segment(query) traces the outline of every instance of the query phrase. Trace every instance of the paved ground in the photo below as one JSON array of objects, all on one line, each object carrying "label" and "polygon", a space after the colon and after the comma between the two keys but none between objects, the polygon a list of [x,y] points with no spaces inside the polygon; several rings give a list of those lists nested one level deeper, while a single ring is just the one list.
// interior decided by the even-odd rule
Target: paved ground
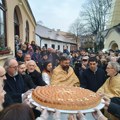
[{"label": "paved ground", "polygon": [[[86,115],[86,119],[89,120],[95,120],[92,115],[93,114],[89,113],[87,114]],[[68,120],[68,114],[61,114],[61,120]],[[50,115],[48,119],[49,120],[53,120],[52,115]]]}]

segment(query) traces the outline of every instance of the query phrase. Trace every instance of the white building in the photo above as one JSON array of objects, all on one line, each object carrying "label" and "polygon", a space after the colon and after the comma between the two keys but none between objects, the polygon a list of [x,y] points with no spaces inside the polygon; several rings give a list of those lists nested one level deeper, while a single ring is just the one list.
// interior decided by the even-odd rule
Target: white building
[{"label": "white building", "polygon": [[37,24],[36,31],[36,44],[41,47],[45,46],[47,48],[51,48],[56,49],[62,51],[63,51],[64,46],[68,46],[67,47],[69,51],[75,50],[77,49],[76,45],[77,47],[76,40],[72,37],[73,36],[69,34],[71,33],[68,33],[64,32],[59,30],[61,29],[59,29],[56,31],[53,29],[48,28],[41,25]]},{"label": "white building", "polygon": [[110,21],[109,25],[107,30],[103,31],[105,32],[104,40],[105,38],[104,45],[104,49],[108,50],[111,49],[115,50],[119,49],[120,51],[120,0],[113,0],[112,3],[111,12],[110,16],[111,15],[109,19]]}]

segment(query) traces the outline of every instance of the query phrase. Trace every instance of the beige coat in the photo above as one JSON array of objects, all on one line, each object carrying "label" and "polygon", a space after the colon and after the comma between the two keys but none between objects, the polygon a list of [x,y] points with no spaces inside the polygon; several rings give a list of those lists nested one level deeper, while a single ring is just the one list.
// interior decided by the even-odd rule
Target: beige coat
[{"label": "beige coat", "polygon": [[111,78],[108,78],[101,88],[99,88],[97,92],[100,92],[107,95],[107,96],[111,98],[114,97],[120,97],[120,74],[118,73],[117,75]]},{"label": "beige coat", "polygon": [[75,74],[71,66],[70,68],[69,66],[68,73],[62,69],[62,68],[59,64],[53,71],[53,72],[51,80],[51,85],[67,86],[80,86],[80,84],[79,80]]}]

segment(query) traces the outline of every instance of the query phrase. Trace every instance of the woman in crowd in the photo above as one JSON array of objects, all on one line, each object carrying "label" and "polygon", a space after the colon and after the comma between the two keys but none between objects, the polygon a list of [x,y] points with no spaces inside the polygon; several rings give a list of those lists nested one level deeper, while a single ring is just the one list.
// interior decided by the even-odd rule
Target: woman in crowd
[{"label": "woman in crowd", "polygon": [[42,78],[46,83],[46,84],[50,85],[50,81],[52,73],[52,62],[50,61],[46,61],[43,66],[44,68],[43,72],[42,73]]}]

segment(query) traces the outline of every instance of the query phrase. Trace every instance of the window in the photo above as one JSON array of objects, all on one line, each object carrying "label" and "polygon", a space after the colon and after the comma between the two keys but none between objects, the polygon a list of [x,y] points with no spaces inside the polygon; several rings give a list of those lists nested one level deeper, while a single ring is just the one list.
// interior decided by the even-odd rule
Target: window
[{"label": "window", "polygon": [[58,45],[58,50],[60,50],[60,45]]},{"label": "window", "polygon": [[6,34],[5,29],[5,7],[3,3],[3,1],[5,0],[1,1],[3,0],[0,0],[0,51],[5,49],[6,45],[6,36],[5,32]]},{"label": "window", "polygon": [[21,36],[19,34],[19,24],[20,26],[18,16],[16,8],[15,7],[14,16],[14,23],[15,35]]},{"label": "window", "polygon": [[55,49],[55,45],[53,43],[51,47],[54,49]]},{"label": "window", "polygon": [[46,48],[47,50],[47,44],[44,44],[44,45]]}]

